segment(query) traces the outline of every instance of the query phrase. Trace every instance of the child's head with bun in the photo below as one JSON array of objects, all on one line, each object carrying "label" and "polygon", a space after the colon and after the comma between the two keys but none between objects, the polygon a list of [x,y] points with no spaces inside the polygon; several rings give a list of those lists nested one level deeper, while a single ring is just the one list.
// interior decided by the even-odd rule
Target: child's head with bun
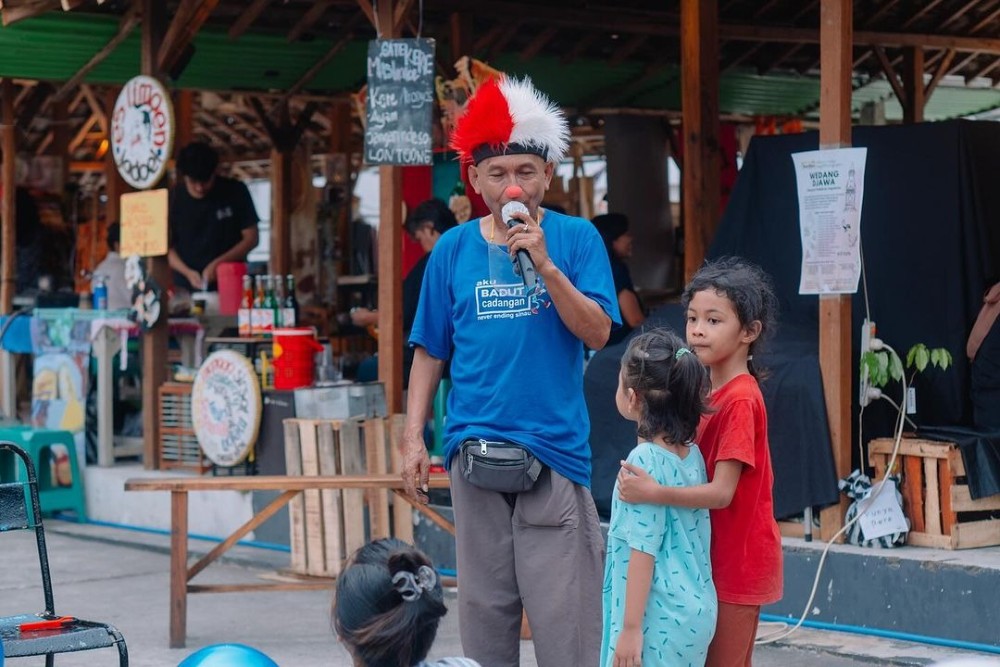
[{"label": "child's head with bun", "polygon": [[426,555],[411,545],[394,538],[375,540],[359,549],[338,579],[333,608],[333,624],[335,632],[350,651],[358,667],[410,667],[425,659],[434,641],[440,620],[447,612],[439,579]]}]

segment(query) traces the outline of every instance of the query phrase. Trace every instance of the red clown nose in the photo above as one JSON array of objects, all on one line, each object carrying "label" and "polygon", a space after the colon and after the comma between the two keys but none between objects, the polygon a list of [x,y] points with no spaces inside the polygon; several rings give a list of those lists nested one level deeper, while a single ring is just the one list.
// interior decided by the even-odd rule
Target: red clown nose
[{"label": "red clown nose", "polygon": [[505,197],[510,200],[517,200],[521,198],[523,194],[522,188],[516,185],[511,185],[506,188],[504,192]]}]

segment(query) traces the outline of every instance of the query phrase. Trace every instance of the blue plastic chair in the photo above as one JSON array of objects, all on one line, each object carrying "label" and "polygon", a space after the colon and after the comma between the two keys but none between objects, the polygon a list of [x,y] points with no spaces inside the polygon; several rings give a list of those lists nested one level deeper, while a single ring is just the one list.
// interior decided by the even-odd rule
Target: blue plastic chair
[{"label": "blue plastic chair", "polygon": [[[45,607],[41,613],[0,617],[0,641],[5,658],[46,655],[46,667],[54,667],[54,654],[112,647],[118,650],[120,667],[128,667],[128,654],[125,640],[119,631],[111,625],[56,614],[42,519],[42,513],[38,492],[38,481],[32,460],[24,450],[11,442],[0,442],[0,453],[13,456],[24,468],[24,476],[17,476],[15,481],[0,478],[0,534],[18,530],[32,530],[35,534],[38,558],[41,574]],[[59,621],[54,627],[32,630],[22,630],[21,625],[45,621]],[[15,564],[7,561],[4,566],[12,568]]]}]

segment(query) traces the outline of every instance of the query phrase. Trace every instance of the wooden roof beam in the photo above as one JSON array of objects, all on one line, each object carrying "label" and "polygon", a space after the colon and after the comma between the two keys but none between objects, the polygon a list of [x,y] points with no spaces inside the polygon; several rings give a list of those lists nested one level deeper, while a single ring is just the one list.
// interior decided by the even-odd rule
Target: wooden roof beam
[{"label": "wooden roof beam", "polygon": [[1000,15],[1000,7],[997,7],[973,26],[968,32],[970,34],[977,34],[986,27],[995,22]]},{"label": "wooden roof beam", "polygon": [[1000,65],[1000,58],[994,58],[991,62],[971,74],[966,76],[966,83],[967,85],[975,79],[986,76]]},{"label": "wooden roof beam", "polygon": [[322,16],[333,4],[331,0],[316,0],[308,10],[302,14],[301,18],[292,28],[287,37],[287,42],[294,42],[316,24]]},{"label": "wooden roof beam", "polygon": [[19,21],[41,15],[51,10],[59,7],[59,0],[49,0],[45,2],[38,2],[28,5],[21,5],[13,7],[4,7],[0,8],[0,15],[2,15],[2,23],[4,27],[8,26]]},{"label": "wooden roof beam", "polygon": [[879,7],[877,11],[866,21],[866,27],[870,28],[875,27],[878,21],[896,6],[901,0],[884,0],[880,3],[878,3]]},{"label": "wooden roof beam", "polygon": [[[413,0],[395,0],[396,4],[395,6],[393,19],[394,27],[394,33],[399,33],[404,23],[408,19],[407,15],[412,5]],[[414,30],[414,35],[418,34],[418,30]]]},{"label": "wooden roof beam", "polygon": [[955,65],[946,71],[946,75],[959,72],[974,60],[978,58],[981,54],[977,52],[972,52]]},{"label": "wooden roof beam", "polygon": [[[477,53],[481,52],[487,48],[490,44],[502,34],[506,28],[505,24],[501,23],[497,23],[488,30],[475,41],[473,45],[473,51]],[[463,54],[466,55],[473,55],[471,54]]]},{"label": "wooden roof beam", "polygon": [[560,29],[556,26],[548,26],[537,35],[530,42],[520,53],[519,58],[522,61],[528,61],[535,57],[555,36]]},{"label": "wooden roof beam", "polygon": [[69,143],[68,147],[68,151],[71,155],[80,146],[94,127],[98,122],[96,114],[91,114],[85,122],[82,125],[74,137]]},{"label": "wooden roof beam", "polygon": [[15,124],[26,132],[33,122],[39,115],[45,104],[49,101],[52,90],[51,84],[45,83],[41,83],[32,88],[30,94],[19,108],[16,108]]},{"label": "wooden roof beam", "polygon": [[893,90],[901,106],[905,108],[907,105],[907,96],[902,83],[897,75],[893,66],[890,62],[884,49],[880,46],[874,46],[873,50],[885,75]]},{"label": "wooden roof beam", "polygon": [[106,114],[100,102],[97,98],[91,86],[84,84],[80,86],[81,92],[85,97],[92,114],[96,115],[102,132],[108,135],[109,129]]},{"label": "wooden roof beam", "polygon": [[928,13],[944,1],[945,0],[931,0],[909,17],[899,28],[904,30],[910,27],[916,23]]},{"label": "wooden roof beam", "polygon": [[733,58],[725,62],[720,65],[720,74],[741,64],[759,52],[763,48],[763,44],[759,43],[751,45]]},{"label": "wooden roof beam", "polygon": [[946,20],[937,27],[942,30],[950,25],[963,16],[970,10],[980,4],[982,0],[968,0],[962,7],[957,10]]},{"label": "wooden roof beam", "polygon": [[[314,79],[325,66],[354,39],[354,31],[361,19],[361,14],[354,13],[345,23],[339,33],[340,37],[322,57],[315,63],[294,83],[281,95],[271,109],[271,115]],[[252,102],[258,98],[250,98]],[[367,0],[358,0],[362,2]]]},{"label": "wooden roof beam", "polygon": [[497,40],[495,40],[487,56],[486,60],[492,60],[504,50],[510,41],[522,26],[522,21],[515,20],[507,26],[508,30],[502,33]]},{"label": "wooden roof beam", "polygon": [[140,3],[134,2],[122,17],[120,21],[117,33],[96,53],[68,80],[57,90],[54,96],[55,100],[61,100],[73,89],[80,84],[91,71],[117,49],[139,23],[139,11]]},{"label": "wooden roof beam", "polygon": [[612,56],[609,61],[609,65],[615,67],[621,64],[643,45],[648,39],[649,35],[634,35],[621,46]]},{"label": "wooden roof beam", "polygon": [[183,0],[163,39],[157,54],[157,61],[159,69],[164,72],[170,72],[180,60],[198,32],[214,10],[218,4],[219,0]]},{"label": "wooden roof beam", "polygon": [[377,29],[376,20],[374,11],[371,0],[357,0],[358,5],[371,25]]},{"label": "wooden roof beam", "polygon": [[794,44],[787,47],[770,62],[757,70],[759,76],[763,76],[778,66],[783,62],[806,46],[805,44]]},{"label": "wooden roof beam", "polygon": [[[925,102],[928,100],[940,81],[948,70],[956,54],[955,50],[949,50],[944,54],[943,58],[935,71],[930,82],[928,82],[925,88],[924,95]],[[1000,60],[995,61],[1000,63]]]},{"label": "wooden roof beam", "polygon": [[590,31],[584,33],[576,42],[575,46],[561,58],[561,62],[567,65],[573,63],[589,49],[603,34],[595,31]]},{"label": "wooden roof beam", "polygon": [[228,35],[231,40],[235,40],[242,36],[246,31],[261,14],[272,0],[254,0],[251,5],[242,12],[228,31]]}]

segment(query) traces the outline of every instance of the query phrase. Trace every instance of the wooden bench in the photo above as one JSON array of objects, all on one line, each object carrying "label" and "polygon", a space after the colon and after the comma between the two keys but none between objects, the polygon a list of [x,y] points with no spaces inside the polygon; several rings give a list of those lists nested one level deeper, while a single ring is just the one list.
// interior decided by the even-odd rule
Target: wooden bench
[{"label": "wooden bench", "polygon": [[[446,531],[454,535],[454,525],[432,508],[413,501],[403,493],[403,483],[398,473],[376,475],[213,477],[187,477],[156,479],[146,478],[126,480],[125,491],[169,491],[171,495],[170,600],[170,648],[184,648],[186,643],[187,593],[308,590],[328,589],[332,581],[327,578],[267,583],[196,585],[189,582],[251,531],[268,519],[295,497],[307,490],[341,490],[345,489],[386,490],[394,493],[396,499],[408,503]],[[188,492],[223,491],[282,491],[280,495],[193,565],[188,566]],[[449,488],[449,477],[442,472],[430,476],[430,489]]]}]

